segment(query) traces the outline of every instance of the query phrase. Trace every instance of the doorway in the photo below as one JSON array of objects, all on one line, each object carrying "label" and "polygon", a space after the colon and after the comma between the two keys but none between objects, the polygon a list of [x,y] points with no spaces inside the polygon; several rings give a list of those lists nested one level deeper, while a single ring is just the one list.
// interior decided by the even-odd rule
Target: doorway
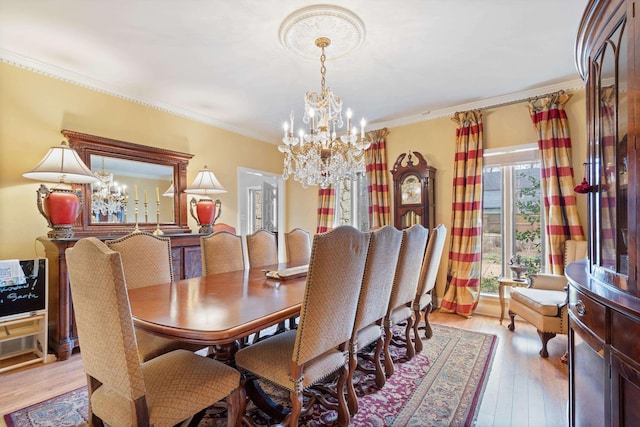
[{"label": "doorway", "polygon": [[279,260],[285,260],[284,245],[284,182],[281,176],[262,171],[244,168],[238,168],[238,205],[240,234],[244,236],[251,234],[260,229],[265,229],[277,235]]}]

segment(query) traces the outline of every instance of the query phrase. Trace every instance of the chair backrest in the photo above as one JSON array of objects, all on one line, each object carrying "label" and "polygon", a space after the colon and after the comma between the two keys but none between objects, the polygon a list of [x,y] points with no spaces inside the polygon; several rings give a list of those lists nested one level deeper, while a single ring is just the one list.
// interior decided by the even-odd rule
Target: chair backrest
[{"label": "chair backrest", "polygon": [[278,263],[278,259],[277,244],[275,234],[266,230],[262,229],[250,235],[246,235],[248,260],[250,268],[254,268],[259,267],[276,264]]},{"label": "chair backrest", "polygon": [[310,258],[311,246],[310,236],[309,232],[300,228],[295,228],[285,234],[285,245],[287,260],[290,261],[303,261],[308,264]]},{"label": "chair backrest", "polygon": [[171,244],[169,238],[156,236],[149,233],[140,232],[130,234],[118,239],[105,241],[106,245],[111,249],[120,253],[128,288],[132,289],[156,284],[172,282],[174,279],[172,265]]},{"label": "chair backrest", "polygon": [[227,231],[236,234],[236,228],[227,224],[223,223],[217,223],[212,226],[213,232],[222,231]]},{"label": "chair backrest", "polygon": [[354,332],[357,332],[376,321],[383,318],[386,314],[393,284],[398,258],[403,236],[403,232],[390,225],[378,229],[371,233],[369,248],[366,260],[362,286],[359,298],[354,327]]},{"label": "chair backrest", "polygon": [[429,232],[430,231],[420,224],[416,224],[408,228],[403,230],[403,239],[399,255],[397,267],[395,272],[394,283],[390,299],[388,310],[388,315],[395,309],[405,304],[412,303],[416,294],[420,275],[421,268],[424,257]]},{"label": "chair backrest", "polygon": [[418,300],[422,296],[430,292],[435,287],[438,272],[444,248],[447,231],[446,227],[442,224],[440,224],[430,232],[429,237],[418,284],[417,296]]},{"label": "chair backrest", "polygon": [[317,234],[314,236],[307,280],[293,354],[293,363],[301,365],[348,341],[351,337],[370,238],[370,234],[358,230],[350,226],[340,226],[326,233]]},{"label": "chair backrest", "polygon": [[82,352],[82,361],[86,374],[94,378],[129,400],[135,400],[145,395],[145,388],[128,298],[124,273],[120,254],[114,251],[93,236],[79,240],[73,247],[66,250],[66,259],[80,347]]},{"label": "chair backrest", "polygon": [[217,274],[244,269],[244,255],[243,250],[242,237],[226,231],[220,231],[200,238],[201,244],[201,254],[203,275]]},{"label": "chair backrest", "polygon": [[564,263],[565,268],[569,264],[578,260],[586,258],[588,254],[588,241],[565,240]]}]

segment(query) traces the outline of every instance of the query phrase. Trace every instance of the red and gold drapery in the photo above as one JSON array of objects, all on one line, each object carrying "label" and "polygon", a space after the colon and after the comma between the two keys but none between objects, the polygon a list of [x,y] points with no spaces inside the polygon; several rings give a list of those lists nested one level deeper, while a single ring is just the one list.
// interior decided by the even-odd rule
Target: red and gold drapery
[{"label": "red and gold drapery", "polygon": [[333,185],[331,185],[327,188],[320,188],[318,191],[318,212],[317,210],[318,221],[316,233],[323,233],[329,231],[333,228],[335,213],[335,190]]},{"label": "red and gold drapery", "polygon": [[564,274],[564,264],[563,260],[564,242],[569,239],[574,240],[585,240],[583,230],[579,220],[574,190],[574,177],[571,159],[571,142],[568,121],[564,106],[571,96],[563,91],[534,99],[529,101],[529,109],[532,121],[538,133],[538,145],[541,152],[541,186],[544,203],[544,220],[546,227],[546,243],[548,258],[548,271],[553,274]]},{"label": "red and gold drapery", "polygon": [[369,228],[376,228],[390,224],[390,201],[389,188],[387,174],[386,147],[386,137],[389,132],[385,127],[384,129],[369,132],[368,136],[371,142],[371,146],[365,151],[365,156],[366,174],[368,186],[369,214]]},{"label": "red and gold drapery", "polygon": [[447,273],[447,284],[440,310],[456,313],[467,317],[471,315],[477,306],[480,292],[481,272],[482,203],[482,174],[483,168],[482,115],[480,111],[457,112],[452,119],[458,124],[456,131],[456,152],[454,162],[454,167],[451,240]]}]

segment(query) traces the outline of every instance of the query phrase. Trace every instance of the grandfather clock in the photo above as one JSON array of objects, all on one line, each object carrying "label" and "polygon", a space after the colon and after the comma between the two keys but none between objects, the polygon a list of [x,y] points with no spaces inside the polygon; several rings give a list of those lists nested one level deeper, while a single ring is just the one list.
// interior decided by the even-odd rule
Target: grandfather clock
[{"label": "grandfather clock", "polygon": [[393,177],[394,185],[394,224],[396,228],[401,229],[407,228],[415,224],[421,224],[430,230],[435,227],[435,177],[436,169],[428,165],[421,153],[413,151],[399,155],[391,172]]}]

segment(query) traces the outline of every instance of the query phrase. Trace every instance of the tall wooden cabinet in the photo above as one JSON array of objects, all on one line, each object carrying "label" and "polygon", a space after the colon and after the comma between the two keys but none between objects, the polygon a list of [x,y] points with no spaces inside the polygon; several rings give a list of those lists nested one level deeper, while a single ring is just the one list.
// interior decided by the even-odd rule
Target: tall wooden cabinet
[{"label": "tall wooden cabinet", "polygon": [[[44,247],[49,266],[48,294],[49,302],[49,346],[60,360],[66,360],[78,345],[78,337],[75,322],[66,262],[65,250],[75,245],[79,238],[50,239],[45,237],[37,238]],[[201,234],[191,234],[185,233],[163,236],[170,238],[174,277],[176,280],[201,276],[201,259],[200,240]],[[95,236],[102,240],[115,239],[120,236]]]},{"label": "tall wooden cabinet", "polygon": [[638,195],[640,176],[640,160],[637,150],[637,141],[640,131],[640,26],[637,8],[640,4],[630,0],[591,0],[587,6],[580,27],[576,47],[576,57],[578,68],[586,83],[587,96],[588,178],[591,187],[588,193],[588,220],[589,256],[587,260],[569,265],[565,273],[570,281],[569,304],[570,426],[600,425],[607,426],[640,425],[640,300],[640,285],[638,281],[640,230],[638,226],[640,199]]}]

